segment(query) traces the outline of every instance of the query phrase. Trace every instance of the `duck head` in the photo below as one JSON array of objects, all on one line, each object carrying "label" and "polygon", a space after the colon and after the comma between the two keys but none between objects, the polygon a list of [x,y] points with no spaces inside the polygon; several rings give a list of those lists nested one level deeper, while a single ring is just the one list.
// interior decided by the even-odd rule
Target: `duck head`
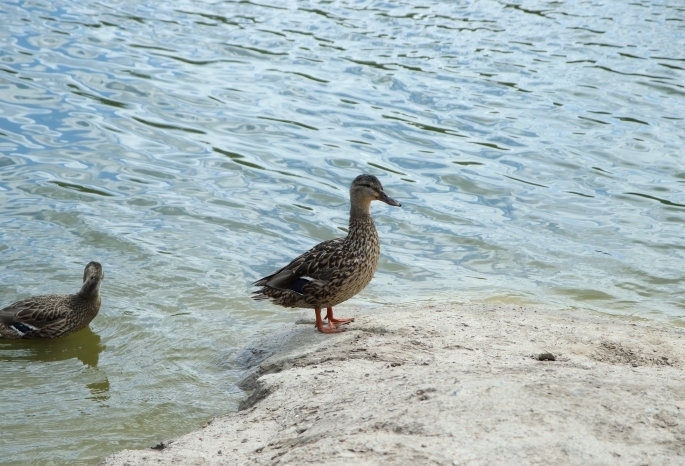
[{"label": "duck head", "polygon": [[387,195],[384,191],[381,183],[378,178],[372,175],[364,174],[355,178],[350,188],[350,195],[353,211],[356,206],[360,207],[367,212],[371,201],[377,200],[392,206],[401,207],[401,204]]},{"label": "duck head", "polygon": [[83,283],[80,293],[84,295],[88,295],[90,296],[99,294],[100,285],[105,276],[101,264],[97,262],[89,262],[84,270]]}]

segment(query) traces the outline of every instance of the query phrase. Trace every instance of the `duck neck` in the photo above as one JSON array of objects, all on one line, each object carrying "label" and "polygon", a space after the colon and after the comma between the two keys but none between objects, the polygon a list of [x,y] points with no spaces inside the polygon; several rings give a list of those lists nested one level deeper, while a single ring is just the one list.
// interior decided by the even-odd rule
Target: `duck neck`
[{"label": "duck neck", "polygon": [[371,229],[375,231],[375,226],[370,213],[370,201],[364,201],[360,202],[356,202],[352,204],[350,212],[349,227],[348,236],[354,236],[359,233],[364,234],[368,234],[368,230]]},{"label": "duck neck", "polygon": [[99,297],[100,286],[101,282],[99,281],[86,281],[79,292],[78,295],[85,299],[93,299]]},{"label": "duck neck", "polygon": [[371,200],[363,199],[355,199],[353,198],[351,203],[350,216],[350,225],[352,224],[353,220],[358,219],[366,218],[370,218],[370,206]]}]

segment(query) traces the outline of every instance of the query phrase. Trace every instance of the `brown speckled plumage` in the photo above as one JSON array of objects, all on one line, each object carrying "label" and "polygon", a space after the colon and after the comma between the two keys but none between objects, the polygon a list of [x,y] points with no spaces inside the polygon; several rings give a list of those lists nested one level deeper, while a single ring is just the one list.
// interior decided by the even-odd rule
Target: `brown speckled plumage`
[{"label": "brown speckled plumage", "polygon": [[83,285],[79,292],[71,295],[60,295],[54,294],[31,297],[14,303],[0,310],[0,338],[10,339],[31,338],[56,338],[83,329],[92,321],[99,311],[101,303],[101,299],[99,291],[101,282],[104,277],[101,265],[96,262],[91,262],[84,268]]},{"label": "brown speckled plumage", "polygon": [[390,205],[399,206],[401,205],[386,195],[379,180],[373,175],[361,175],[353,181],[350,190],[351,206],[348,235],[344,238],[338,238],[322,242],[274,273],[257,281],[253,285],[263,287],[251,296],[257,300],[270,299],[277,304],[287,307],[315,308],[317,315],[317,329],[327,333],[331,330],[321,328],[319,314],[321,308],[328,308],[329,328],[335,330],[334,322],[347,323],[353,319],[333,319],[332,308],[354,296],[366,287],[371,280],[376,270],[380,254],[379,238],[369,210],[371,201],[380,200]]}]

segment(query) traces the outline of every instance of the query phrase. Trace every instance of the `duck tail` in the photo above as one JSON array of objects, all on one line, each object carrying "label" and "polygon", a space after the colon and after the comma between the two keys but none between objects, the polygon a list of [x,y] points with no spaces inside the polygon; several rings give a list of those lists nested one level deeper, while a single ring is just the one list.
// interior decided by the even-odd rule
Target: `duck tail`
[{"label": "duck tail", "polygon": [[262,286],[266,285],[266,284],[271,277],[272,276],[268,276],[260,279],[256,281],[251,285],[256,286]]},{"label": "duck tail", "polygon": [[255,300],[257,301],[261,301],[270,299],[270,297],[264,294],[262,290],[264,289],[253,292],[250,297]]}]

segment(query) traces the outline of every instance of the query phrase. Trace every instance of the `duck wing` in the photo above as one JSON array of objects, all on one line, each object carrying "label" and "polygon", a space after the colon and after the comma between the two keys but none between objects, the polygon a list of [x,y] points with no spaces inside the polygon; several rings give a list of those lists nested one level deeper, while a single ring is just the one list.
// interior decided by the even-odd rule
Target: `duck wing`
[{"label": "duck wing", "polygon": [[27,332],[34,331],[59,321],[65,319],[68,313],[68,308],[58,305],[67,297],[62,295],[44,295],[29,298],[14,303],[0,310],[0,324],[13,327],[22,334]]},{"label": "duck wing", "polygon": [[342,246],[345,238],[338,238],[325,241],[299,256],[287,265],[270,275],[255,282],[254,286],[266,286],[278,289],[287,289],[302,293],[302,287],[310,282],[307,278],[324,281],[329,280],[342,263]]}]

